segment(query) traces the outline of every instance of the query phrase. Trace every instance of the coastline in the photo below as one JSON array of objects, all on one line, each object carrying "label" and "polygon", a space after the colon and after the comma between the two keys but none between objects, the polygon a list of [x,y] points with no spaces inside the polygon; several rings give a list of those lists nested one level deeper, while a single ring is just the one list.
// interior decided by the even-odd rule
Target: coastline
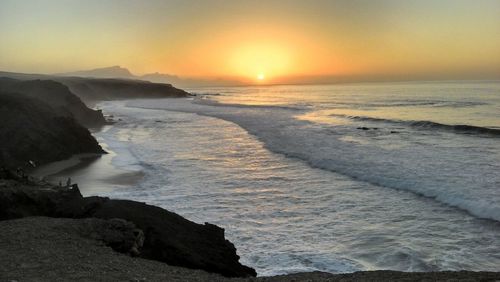
[{"label": "coastline", "polygon": [[[82,192],[86,195],[103,195],[118,187],[133,186],[146,176],[145,171],[126,171],[113,164],[112,160],[117,154],[102,141],[98,143],[110,154],[101,155],[91,154],[84,154],[74,155],[70,158],[65,160],[51,163],[40,167],[37,176],[49,175],[48,179],[55,183],[60,179],[65,183],[65,179],[68,175],[72,175],[72,182],[76,182],[81,185]],[[251,278],[243,281],[287,281],[291,279],[314,281],[342,279],[364,280],[364,279],[372,281],[377,279],[384,280],[411,279],[408,281],[417,281],[423,279],[461,279],[497,279],[499,273],[487,272],[466,272],[462,271],[446,272],[429,272],[411,273],[392,271],[371,271],[367,272],[357,272],[350,274],[334,274],[314,272],[292,274],[273,276],[260,277],[255,280]],[[48,270],[43,268],[49,266],[34,260],[32,264],[40,268],[33,267],[35,273],[43,273]],[[220,276],[205,279],[193,276],[193,280],[205,281],[226,280]],[[38,232],[36,228],[28,225],[23,227],[28,234]],[[127,272],[129,269],[113,266],[109,267],[115,267],[114,272],[119,273]],[[45,235],[40,233],[32,240],[43,240]],[[55,249],[53,255],[60,256],[59,250]],[[80,261],[74,267],[81,267]],[[72,275],[62,271],[62,275]],[[85,265],[91,268],[97,265]],[[98,130],[92,134],[103,132]],[[66,266],[62,268],[72,268],[72,266]],[[75,261],[71,258],[66,258],[70,261]],[[166,278],[174,279],[171,275]],[[14,273],[12,269],[6,271]],[[80,240],[76,237],[71,240]],[[10,238],[4,241],[9,242]]]},{"label": "coastline", "polygon": [[[174,204],[167,198],[155,198],[155,189],[151,189],[148,193],[146,198],[143,193],[128,193],[128,191],[123,193],[117,193],[111,196],[116,196],[121,197],[127,194],[126,199],[145,201],[151,204],[161,206],[168,209],[179,213],[187,218],[196,222],[205,222],[203,221],[213,222],[221,226],[225,227],[229,230],[231,241],[235,243],[240,251],[244,261],[247,265],[251,265],[256,266],[255,261],[248,259],[253,257],[255,248],[253,247],[251,242],[254,242],[254,240],[246,241],[242,241],[239,236],[234,236],[235,232],[242,234],[241,236],[252,237],[257,235],[254,234],[258,233],[258,225],[252,225],[252,222],[246,223],[248,225],[253,226],[253,229],[257,229],[257,231],[251,230],[249,226],[235,226],[228,218],[228,221],[225,220],[213,221],[218,219],[215,217],[208,217],[206,216],[201,219],[198,217],[192,215],[193,211],[199,211],[202,206],[193,198],[192,193],[201,194],[209,194],[214,192],[209,187],[205,187],[204,191],[193,191],[187,190],[183,192],[186,187],[182,186],[182,183],[176,182],[169,182],[172,180],[168,180],[168,184],[173,189],[167,193],[170,195],[180,195],[184,193],[191,199],[187,202],[184,202],[185,209],[180,208]],[[168,135],[177,135],[181,133],[180,135],[185,135],[181,131],[175,130],[175,128],[184,127],[188,130],[192,127],[187,123],[187,117],[192,114],[180,114],[176,112],[171,112],[167,111],[166,117],[166,122],[159,123],[155,120],[166,114],[164,111],[152,110],[155,114],[151,116],[144,114],[142,108],[141,110],[133,109],[134,112],[140,116],[145,118],[146,123],[141,123],[135,118],[126,118],[126,114],[120,117],[124,118],[125,125],[128,120],[134,124],[129,124],[122,128],[119,124],[123,125],[124,123],[117,123],[117,127],[114,131],[119,132],[120,139],[127,140],[133,142],[133,135],[131,136],[124,130],[128,130],[133,128],[138,130],[140,132],[137,136],[138,140],[143,140],[144,136],[150,136],[148,132],[143,129],[150,128],[151,124],[155,125],[164,126],[168,127],[168,130],[174,129],[173,131],[169,131]],[[390,260],[383,265],[373,269],[387,269],[399,270],[412,269],[410,268],[400,267],[397,261]],[[181,148],[179,143],[170,139],[161,140],[171,145],[167,148],[170,150],[173,148]],[[324,271],[329,271],[334,272],[338,269],[334,265],[335,260],[322,260],[325,261],[330,261],[331,266],[329,268],[319,268],[319,270]],[[177,170],[173,167],[178,164],[182,164],[183,167],[186,164],[175,162],[172,163],[168,162],[167,165],[175,174]],[[269,258],[269,261],[266,261],[266,265],[273,265],[272,261],[275,257],[271,255],[263,255],[262,258]],[[148,176],[149,177],[153,177],[153,184],[154,183],[160,183],[162,184],[167,182],[160,182],[155,177],[163,173],[156,173]],[[282,263],[270,268],[279,269],[292,269],[292,267],[288,268]],[[215,124],[211,123],[209,124],[215,125],[219,128],[222,128],[222,126],[225,122],[217,121]],[[213,143],[209,143],[213,145],[209,147],[205,147],[204,152],[211,154],[208,148],[218,147]],[[154,163],[153,159],[149,157],[151,154],[146,156],[149,156],[142,159]],[[208,120],[206,119],[201,117],[197,117],[195,121],[196,124],[202,120]],[[200,166],[194,166],[188,165],[189,169],[197,170]],[[237,148],[235,148],[230,150],[236,152],[242,152]],[[312,266],[310,269],[301,269],[301,271],[305,271],[314,270]],[[226,142],[222,141],[222,145],[226,148],[228,139]],[[228,124],[230,131],[234,130],[233,126]],[[267,275],[281,274],[279,273],[274,272],[275,273],[267,273]],[[220,135],[216,130],[212,133],[215,135]],[[143,150],[137,150],[137,148],[132,151],[139,152],[143,152]],[[490,265],[490,269],[486,269],[480,268],[480,270],[493,270]],[[419,271],[428,271],[424,268],[420,268]],[[188,146],[183,149],[180,152],[188,150]],[[209,118],[207,119],[215,121],[215,118]],[[373,268],[362,268],[357,270],[367,269],[371,269]],[[251,153],[257,153],[256,152],[253,148]],[[184,177],[180,178],[185,180],[181,182],[187,182]],[[391,196],[389,189],[388,193],[388,197]],[[180,136],[172,138],[177,140]],[[171,121],[171,123],[169,126],[167,121]],[[368,232],[365,236],[371,236]],[[151,179],[149,178],[144,181],[150,181]],[[188,176],[189,179],[193,179],[191,174],[191,177]],[[207,206],[209,212],[210,210],[210,206]],[[196,146],[196,144],[191,144],[191,146]],[[160,152],[155,152],[157,156]],[[276,248],[271,248],[267,250],[272,250]],[[430,272],[433,268],[428,268]],[[340,207],[338,204],[333,206]],[[331,243],[335,245],[337,243],[333,242]],[[171,124],[179,124],[175,126]],[[163,134],[162,136],[166,136],[167,134]],[[141,157],[140,153],[137,157]],[[172,155],[170,155],[170,159],[172,159]],[[377,194],[381,192],[377,190]],[[409,199],[413,200],[413,196]],[[363,250],[359,250],[357,251],[363,252]],[[308,260],[308,257],[303,258]],[[461,269],[459,268],[455,268],[456,270]],[[475,269],[473,268],[465,268],[468,269]],[[183,141],[186,143],[187,139]],[[117,145],[113,142],[111,144]],[[159,132],[157,129],[155,132]],[[119,145],[118,148],[122,148]],[[86,189],[84,186],[82,189]],[[143,191],[140,188],[139,191]],[[246,190],[240,190],[241,192]],[[190,208],[192,211],[188,211]],[[246,230],[244,232],[240,230]],[[122,164],[121,160],[119,163]],[[301,187],[300,183],[298,186]],[[335,196],[338,198],[339,195]],[[259,240],[256,242],[259,243]],[[163,146],[160,148],[164,148]],[[389,268],[382,268],[387,267]]]},{"label": "coastline", "polygon": [[[244,282],[325,281],[475,281],[499,281],[500,273],[462,271],[426,272],[369,271],[344,274],[334,274],[319,272],[299,273],[267,277],[245,278],[229,278],[213,273],[209,273],[205,271],[174,266],[159,262],[133,257],[115,252],[111,248],[104,246],[100,240],[87,236],[83,231],[104,222],[87,219],[75,219],[40,217],[29,217],[15,220],[1,221],[0,226],[4,230],[0,234],[0,281],[152,281],[199,281]],[[37,235],[33,237],[35,231]]]},{"label": "coastline", "polygon": [[[29,174],[38,179],[43,179],[51,183],[56,184],[60,182],[65,185],[68,178],[71,178],[71,183],[77,183],[81,188],[83,195],[100,195],[121,187],[130,187],[139,183],[145,174],[142,170],[134,171],[124,170],[113,164],[112,160],[117,154],[104,142],[98,140],[99,144],[108,154],[81,154],[73,155],[71,158],[46,164],[35,169]],[[92,132],[93,136],[105,129]],[[95,189],[91,187],[100,187]]]}]

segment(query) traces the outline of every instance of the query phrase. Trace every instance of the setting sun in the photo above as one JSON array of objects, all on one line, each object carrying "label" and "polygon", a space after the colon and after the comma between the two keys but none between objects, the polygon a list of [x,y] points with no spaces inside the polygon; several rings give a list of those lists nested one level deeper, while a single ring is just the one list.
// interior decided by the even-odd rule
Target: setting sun
[{"label": "setting sun", "polygon": [[262,73],[260,73],[257,75],[257,79],[261,81],[265,79],[265,75]]}]

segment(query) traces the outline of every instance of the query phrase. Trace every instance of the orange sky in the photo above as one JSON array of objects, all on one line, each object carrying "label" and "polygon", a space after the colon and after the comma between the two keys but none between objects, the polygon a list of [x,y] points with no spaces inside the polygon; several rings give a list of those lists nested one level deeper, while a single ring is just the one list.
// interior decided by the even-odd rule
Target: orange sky
[{"label": "orange sky", "polygon": [[266,81],[285,82],[298,78],[303,79],[318,77],[421,77],[430,76],[483,78],[500,77],[500,0],[450,0],[432,1],[428,0],[400,1],[392,0],[284,1],[144,1],[112,0],[104,1],[40,0],[26,1],[4,0],[0,2],[0,70],[25,72],[54,73],[117,65],[126,67],[136,74],[156,72],[175,74],[186,77],[220,77],[241,78],[258,82],[257,75],[263,75]]}]

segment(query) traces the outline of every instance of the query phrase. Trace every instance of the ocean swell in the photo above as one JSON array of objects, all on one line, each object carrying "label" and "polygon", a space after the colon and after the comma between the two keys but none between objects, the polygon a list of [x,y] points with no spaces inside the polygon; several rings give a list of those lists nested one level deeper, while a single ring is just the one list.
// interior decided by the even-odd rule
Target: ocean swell
[{"label": "ocean swell", "polygon": [[[188,100],[169,101],[155,100],[145,100],[131,102],[129,105],[136,107],[196,113],[202,115],[220,118],[237,124],[256,137],[271,151],[304,161],[313,167],[339,173],[360,181],[367,182],[378,186],[408,191],[434,199],[442,203],[462,209],[480,218],[487,218],[500,221],[500,211],[498,189],[500,182],[498,156],[496,138],[476,138],[472,149],[469,139],[459,138],[444,141],[435,136],[407,136],[395,137],[391,135],[391,139],[374,139],[352,126],[322,126],[305,121],[295,119],[292,110],[275,108],[268,110],[263,107],[231,106],[199,100],[194,103]],[[406,122],[410,126],[476,131],[497,134],[497,130],[467,126],[450,126],[429,122]],[[362,117],[348,117],[353,119],[384,122],[399,122]],[[356,139],[363,139],[367,142],[355,143],[346,141],[345,137]],[[335,135],[329,134],[332,130],[339,133]]]},{"label": "ocean swell", "polygon": [[330,116],[345,118],[358,121],[379,122],[387,123],[396,124],[413,127],[418,129],[435,130],[449,131],[457,133],[466,134],[477,134],[490,135],[496,137],[500,137],[500,129],[492,128],[488,127],[484,127],[469,125],[451,125],[439,123],[431,121],[421,120],[423,121],[410,121],[387,119],[370,117],[362,116],[353,116],[338,114],[331,114]]}]

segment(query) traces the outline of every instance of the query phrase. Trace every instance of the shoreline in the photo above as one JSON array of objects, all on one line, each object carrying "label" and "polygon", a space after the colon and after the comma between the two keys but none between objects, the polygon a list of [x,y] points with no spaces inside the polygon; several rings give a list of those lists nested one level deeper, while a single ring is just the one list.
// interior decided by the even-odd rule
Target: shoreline
[{"label": "shoreline", "polygon": [[[110,148],[109,145],[96,138],[99,144],[106,152],[106,154],[80,154],[74,155],[67,159],[53,162],[45,164],[29,172],[31,176],[37,179],[43,179],[55,185],[61,182],[64,186],[69,177],[72,183],[77,183],[82,189],[81,190],[84,195],[90,195],[103,196],[100,194],[106,194],[114,189],[130,187],[140,182],[145,176],[145,172],[141,170],[133,171],[122,169],[113,164],[113,158],[118,154]],[[107,129],[103,127],[99,130],[91,132],[92,136]],[[100,187],[98,190],[91,187]]]},{"label": "shoreline", "polygon": [[[322,272],[306,272],[283,275],[239,278],[231,278],[201,270],[169,265],[161,262],[131,256],[119,253],[103,245],[99,238],[90,237],[83,231],[89,229],[99,232],[109,229],[108,222],[97,219],[78,219],[39,217],[27,217],[5,221],[0,221],[0,226],[3,231],[0,235],[0,281],[7,281],[154,281],[206,281],[239,282],[332,281],[437,281],[499,281],[500,273],[496,272],[453,271],[431,272],[404,272],[383,270],[333,274]],[[35,231],[38,236],[31,236]]]},{"label": "shoreline", "polygon": [[[186,202],[185,205],[187,206],[191,206],[191,209],[195,209],[200,206],[195,203],[197,202]],[[227,221],[225,222],[220,221],[216,223],[222,226],[231,226]],[[247,256],[253,252],[249,252],[248,247],[244,253],[243,257]],[[189,217],[189,214],[183,213],[178,210],[174,209],[173,210]],[[386,267],[390,267],[387,269],[394,269],[390,268],[397,264],[395,262],[393,265],[387,264]],[[237,243],[241,246],[242,250],[245,250],[245,246],[241,244],[241,242],[235,242]],[[129,197],[129,199],[135,199],[133,200],[142,199],[139,197]],[[159,202],[153,202],[150,201],[150,203],[160,205],[162,204]],[[399,268],[394,268],[395,270],[405,270],[403,269]],[[428,269],[418,269],[421,271],[425,271]],[[171,209],[174,207],[170,206],[165,206]],[[280,273],[270,273],[271,275],[278,274]],[[117,145],[113,142],[111,142],[112,145]],[[195,218],[195,221],[200,222],[200,221]],[[245,233],[249,235],[253,232],[248,233],[249,232]],[[233,230],[242,230],[240,229],[234,229],[233,227]],[[246,263],[250,264],[249,262],[245,260]],[[281,265],[277,265],[274,267],[278,267]],[[166,112],[171,112],[168,110],[166,110]],[[272,262],[271,264],[267,264],[269,265],[273,265]],[[111,140],[115,140],[112,137]],[[211,221],[208,218],[207,221]],[[490,268],[491,269],[486,269],[489,270],[494,270]],[[478,269],[483,269],[484,271],[483,267]],[[321,269],[321,270],[325,271],[329,270],[325,270]],[[262,274],[266,276],[266,273]],[[193,205],[197,205],[195,206],[193,208]],[[459,268],[454,268],[457,269],[461,269]],[[474,269],[472,268],[467,268],[470,269]],[[381,268],[379,269],[383,269],[385,268]],[[306,271],[308,270],[304,270],[302,271]],[[152,110],[155,111],[157,110]],[[177,143],[172,143],[175,144]],[[357,269],[360,270],[362,269]]]},{"label": "shoreline", "polygon": [[[40,167],[36,175],[40,176],[48,173],[50,179],[56,179],[75,173],[80,176],[91,175],[96,179],[83,178],[83,182],[75,178],[71,179],[82,185],[83,191],[95,191],[88,194],[102,195],[100,192],[104,191],[110,187],[123,186],[131,186],[140,181],[146,174],[142,171],[126,172],[113,164],[112,160],[117,153],[109,149],[108,145],[103,142],[98,143],[110,153],[105,155],[91,154],[83,154],[75,155],[68,159],[56,162],[49,163]],[[497,279],[499,273],[488,272],[454,271],[432,272],[410,272],[388,271],[358,271],[360,272],[336,274],[321,272],[302,272],[284,275],[262,276],[255,278],[247,278],[232,281],[287,281],[294,279],[297,281],[323,281],[350,280],[354,281],[365,280],[369,281],[378,280],[395,280],[404,279],[408,281],[418,281],[422,279],[463,279],[467,280],[482,279]],[[203,281],[211,281],[215,280],[226,281],[227,278],[220,276],[213,276],[209,278],[202,278],[195,275],[194,280]],[[38,268],[34,273],[44,273],[48,271],[44,267],[50,267],[39,262],[34,258],[33,264],[38,264]],[[113,273],[117,275],[126,275],[128,269],[124,268],[120,269],[115,266],[110,266],[114,268]],[[105,183],[110,185],[107,188],[102,186],[97,189],[91,190],[99,186],[95,183]],[[79,262],[75,263],[73,258],[66,259],[73,262],[73,267],[80,267]],[[23,227],[28,235],[36,231],[30,231],[29,227]],[[99,171],[99,177],[89,172],[89,170]],[[198,272],[184,268],[185,273],[196,273]],[[61,250],[55,249],[53,255],[57,256]],[[166,276],[162,279],[173,279],[173,276]],[[40,238],[36,237],[34,244],[38,243]],[[96,265],[87,265],[87,267],[99,267]],[[60,275],[70,275],[63,271]],[[146,264],[154,264],[146,260]],[[89,260],[95,258],[90,255]],[[164,266],[170,267],[172,266],[164,264]],[[95,134],[102,131],[92,132]],[[71,265],[66,267],[71,269]],[[144,275],[153,275],[150,273]]]}]

